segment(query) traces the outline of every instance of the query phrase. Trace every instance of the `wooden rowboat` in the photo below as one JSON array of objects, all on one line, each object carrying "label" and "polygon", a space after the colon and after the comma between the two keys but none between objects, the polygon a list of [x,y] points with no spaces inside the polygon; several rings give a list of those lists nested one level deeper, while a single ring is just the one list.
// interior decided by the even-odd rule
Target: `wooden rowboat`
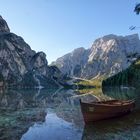
[{"label": "wooden rowboat", "polygon": [[135,105],[135,101],[133,100],[129,100],[125,101],[115,100],[103,101],[87,103],[80,100],[81,109],[84,119],[84,120],[86,124],[92,122],[110,118],[117,117],[124,115],[130,112],[134,109]]}]

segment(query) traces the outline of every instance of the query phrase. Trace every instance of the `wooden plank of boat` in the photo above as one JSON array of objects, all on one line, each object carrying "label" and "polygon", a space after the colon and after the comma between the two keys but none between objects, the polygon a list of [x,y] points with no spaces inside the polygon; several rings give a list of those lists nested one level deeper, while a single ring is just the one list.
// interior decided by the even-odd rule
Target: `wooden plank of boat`
[{"label": "wooden plank of boat", "polygon": [[118,100],[114,100],[104,101],[96,102],[86,103],[80,100],[81,109],[84,119],[85,123],[88,123],[101,120],[106,119],[112,118],[114,117],[118,117],[126,114],[132,111],[133,110],[135,105],[135,101],[133,100],[122,101]]}]

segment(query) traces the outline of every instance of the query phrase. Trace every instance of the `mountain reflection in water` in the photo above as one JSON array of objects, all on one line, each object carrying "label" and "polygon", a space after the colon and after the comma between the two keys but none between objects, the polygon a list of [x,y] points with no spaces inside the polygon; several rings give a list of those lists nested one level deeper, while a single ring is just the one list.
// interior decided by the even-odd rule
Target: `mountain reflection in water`
[{"label": "mountain reflection in water", "polygon": [[82,136],[82,129],[79,128],[79,129],[74,126],[73,124],[63,120],[63,119],[56,117],[58,116],[54,113],[48,113],[46,117],[46,119],[44,123],[40,125],[41,124],[36,124],[28,130],[28,132],[23,135],[21,139],[22,140],[80,140]]},{"label": "mountain reflection in water", "polygon": [[132,89],[109,88],[104,90],[104,92],[99,94],[105,94],[112,97],[119,99],[130,99],[134,98],[138,99],[136,103],[136,108],[134,112],[126,116],[118,118],[97,122],[93,123],[92,125],[88,125],[84,126],[83,118],[81,112],[78,99],[79,96],[74,97],[77,93],[72,90],[52,89],[48,90],[42,89],[38,92],[38,90],[18,90],[14,91],[14,90],[5,91],[0,93],[0,140],[40,140],[94,140],[103,139],[107,140],[114,139],[118,140],[119,139],[135,139],[140,137],[139,130],[140,132],[140,112],[139,91]]}]

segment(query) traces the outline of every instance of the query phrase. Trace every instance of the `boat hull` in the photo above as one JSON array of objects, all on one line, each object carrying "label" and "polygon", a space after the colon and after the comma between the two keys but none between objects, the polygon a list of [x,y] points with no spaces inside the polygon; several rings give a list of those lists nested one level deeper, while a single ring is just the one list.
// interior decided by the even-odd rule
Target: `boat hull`
[{"label": "boat hull", "polygon": [[126,114],[130,112],[134,109],[135,103],[134,101],[127,101],[121,102],[123,101],[119,102],[118,100],[114,100],[114,101],[101,102],[93,103],[85,103],[80,101],[82,114],[83,114],[84,120],[86,124],[89,123],[96,121],[107,119],[115,117],[118,117]]}]

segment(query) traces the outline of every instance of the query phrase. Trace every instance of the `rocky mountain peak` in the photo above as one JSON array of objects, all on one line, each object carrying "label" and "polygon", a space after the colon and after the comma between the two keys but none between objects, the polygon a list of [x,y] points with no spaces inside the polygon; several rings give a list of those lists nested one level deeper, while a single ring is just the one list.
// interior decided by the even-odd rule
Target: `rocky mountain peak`
[{"label": "rocky mountain peak", "polygon": [[7,23],[2,17],[1,15],[0,18],[0,32],[10,32],[10,30]]},{"label": "rocky mountain peak", "polygon": [[120,36],[113,34],[108,34],[110,35],[106,35],[97,39],[94,41],[93,45],[100,42],[101,43],[102,42],[106,42],[112,40],[117,40],[115,41],[120,40],[126,40],[131,41],[136,40],[134,41],[139,40],[139,35],[138,34],[134,34],[125,36]]},{"label": "rocky mountain peak", "polygon": [[33,67],[35,68],[39,68],[45,66],[46,65],[47,67],[48,63],[46,59],[46,54],[43,52],[39,52],[35,54],[32,59],[33,63]]},{"label": "rocky mountain peak", "polygon": [[87,50],[82,47],[81,47],[79,48],[78,48],[73,51],[72,52],[65,55],[57,59],[55,63],[54,61],[51,65],[56,65],[64,74],[73,75],[80,77],[81,77],[81,72],[82,68],[87,62],[88,57],[87,53],[88,55],[88,50]]},{"label": "rocky mountain peak", "polygon": [[[138,34],[136,34],[125,36],[119,36],[112,34],[110,34],[97,39],[96,39],[90,49],[77,49],[72,52],[60,58],[62,59],[57,59],[55,63],[60,69],[62,71],[73,76],[75,76],[87,78],[94,78],[96,77],[105,75],[106,76],[111,76],[117,73],[122,70],[126,69],[128,67],[139,57],[140,57],[140,42]],[[81,73],[79,74],[77,76],[77,73]]]},{"label": "rocky mountain peak", "polygon": [[63,76],[61,72],[56,68],[54,70],[54,67],[49,67],[47,62],[46,55],[44,52],[37,52],[37,53],[33,50],[31,48],[24,40],[22,37],[18,36],[15,34],[10,32],[10,30],[5,20],[0,16],[0,83],[3,83],[3,86],[8,87],[25,87],[32,88],[36,87],[40,88],[45,87],[45,88],[58,87],[59,85],[59,80],[60,78],[62,83],[63,81]]},{"label": "rocky mountain peak", "polygon": [[[117,52],[121,52],[120,53],[122,52],[125,53],[126,56],[139,52],[140,52],[140,42],[138,34],[135,34],[126,36],[122,37],[124,36],[119,36],[111,34],[109,35],[107,35],[100,38],[96,40],[95,41],[92,46],[91,49],[91,51],[88,62],[92,61],[97,58],[103,59],[106,56],[104,55],[108,55],[108,53],[115,52],[113,53]],[[122,56],[123,58],[123,55]]]}]

